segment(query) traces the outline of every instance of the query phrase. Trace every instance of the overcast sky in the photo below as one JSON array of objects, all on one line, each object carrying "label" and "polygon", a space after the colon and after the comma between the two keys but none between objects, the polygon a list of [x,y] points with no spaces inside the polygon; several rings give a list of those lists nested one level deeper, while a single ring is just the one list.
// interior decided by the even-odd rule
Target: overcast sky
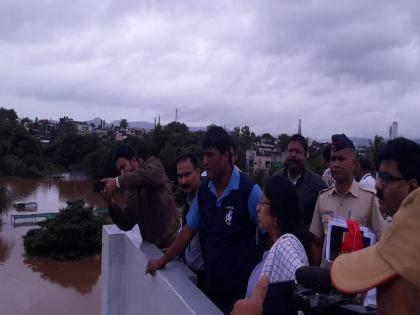
[{"label": "overcast sky", "polygon": [[204,126],[213,123],[230,127],[247,125],[257,133],[270,132],[274,134],[296,132],[299,118],[303,121],[303,132],[305,136],[324,137],[343,132],[352,136],[372,137],[376,134],[387,135],[388,126],[394,121],[399,121],[399,134],[420,139],[420,1],[318,0],[204,1],[78,0],[70,1],[48,0],[27,1],[19,0],[0,0],[0,106],[15,109],[20,117],[58,118],[66,115],[78,120],[89,120],[97,116],[109,121],[126,118],[130,121],[152,121],[159,113],[164,124],[175,119],[175,108],[179,108],[179,120],[191,126]]}]

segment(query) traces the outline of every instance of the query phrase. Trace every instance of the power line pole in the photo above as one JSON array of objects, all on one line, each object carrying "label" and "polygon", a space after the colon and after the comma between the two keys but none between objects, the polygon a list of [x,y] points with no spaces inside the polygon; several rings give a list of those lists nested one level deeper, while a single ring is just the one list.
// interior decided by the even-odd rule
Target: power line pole
[{"label": "power line pole", "polygon": [[302,133],[301,124],[302,126],[302,121],[303,120],[299,119],[298,130],[298,134],[301,135]]}]

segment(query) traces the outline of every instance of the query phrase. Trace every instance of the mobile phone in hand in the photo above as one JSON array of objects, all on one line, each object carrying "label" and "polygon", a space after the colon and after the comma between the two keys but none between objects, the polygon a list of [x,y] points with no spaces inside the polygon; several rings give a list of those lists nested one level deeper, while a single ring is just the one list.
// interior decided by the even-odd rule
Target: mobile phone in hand
[{"label": "mobile phone in hand", "polygon": [[93,192],[99,193],[103,191],[105,187],[105,182],[102,182],[98,180],[95,180],[93,190]]}]

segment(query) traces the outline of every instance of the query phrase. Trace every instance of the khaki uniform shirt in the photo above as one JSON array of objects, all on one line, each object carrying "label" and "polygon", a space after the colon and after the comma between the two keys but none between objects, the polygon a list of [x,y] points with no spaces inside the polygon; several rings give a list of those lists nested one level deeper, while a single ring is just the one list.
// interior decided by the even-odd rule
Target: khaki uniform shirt
[{"label": "khaki uniform shirt", "polygon": [[319,238],[324,240],[321,266],[327,267],[328,263],[325,257],[325,247],[328,224],[329,220],[335,217],[346,219],[349,218],[356,221],[361,225],[371,228],[378,240],[388,224],[383,218],[379,210],[379,205],[375,193],[370,189],[361,187],[354,179],[351,187],[346,193],[340,194],[333,186],[320,192],[315,207],[312,222],[310,228],[310,232]]}]

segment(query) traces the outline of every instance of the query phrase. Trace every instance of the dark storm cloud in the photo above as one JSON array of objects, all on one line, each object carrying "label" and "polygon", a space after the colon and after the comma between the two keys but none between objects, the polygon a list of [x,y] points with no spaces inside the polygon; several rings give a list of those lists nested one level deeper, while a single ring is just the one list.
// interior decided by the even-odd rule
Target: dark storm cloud
[{"label": "dark storm cloud", "polygon": [[69,2],[40,0],[35,2],[17,1],[0,1],[0,99],[4,105],[15,108],[20,115],[57,117],[76,114],[75,119],[90,119],[95,115],[111,120],[127,117],[131,120],[151,120],[159,114],[166,123],[174,118],[175,108],[179,108],[180,118],[191,126],[216,123],[230,127],[247,124],[257,132],[296,132],[298,118],[303,119],[305,133],[309,136],[326,137],[335,132],[344,132],[357,136],[386,135],[388,125],[395,120],[400,121],[400,132],[413,137],[419,135],[414,117],[420,116],[418,102],[420,83],[419,4],[415,1],[390,2],[376,1],[233,1],[115,1],[77,1]]},{"label": "dark storm cloud", "polygon": [[305,51],[310,54],[313,68],[319,71],[335,76],[351,75],[357,79],[369,81],[384,81],[398,79],[411,81],[419,78],[419,73],[416,69],[420,60],[417,52],[419,41],[418,27],[419,23],[417,18],[420,6],[416,1],[399,3],[376,1],[361,2],[347,1],[311,1],[303,3],[299,1],[281,1],[268,4],[264,2],[261,11],[262,29],[256,30],[260,33],[266,33],[276,29],[276,36],[270,37],[266,36],[260,37],[262,42],[256,41],[252,43],[259,49],[263,49],[275,55],[282,54],[297,54]]}]

